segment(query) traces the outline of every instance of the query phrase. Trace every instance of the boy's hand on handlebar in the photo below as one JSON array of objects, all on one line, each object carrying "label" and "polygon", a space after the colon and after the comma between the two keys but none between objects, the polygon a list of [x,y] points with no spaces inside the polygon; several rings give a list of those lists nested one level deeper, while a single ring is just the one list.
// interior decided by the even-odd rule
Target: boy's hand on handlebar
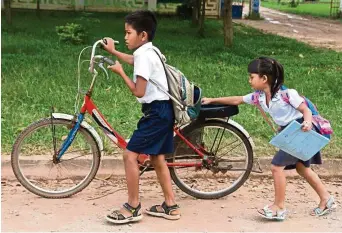
[{"label": "boy's hand on handlebar", "polygon": [[111,66],[106,67],[111,70],[115,73],[121,75],[123,73],[123,69],[122,66],[119,61],[115,61],[115,64]]},{"label": "boy's hand on handlebar", "polygon": [[210,104],[212,102],[212,98],[209,98],[203,97],[201,101],[202,104],[205,105]]},{"label": "boy's hand on handlebar", "polygon": [[116,50],[115,47],[115,43],[113,39],[108,37],[104,37],[106,38],[103,38],[103,42],[101,43],[103,47],[103,49],[104,49],[110,53],[112,53]]}]

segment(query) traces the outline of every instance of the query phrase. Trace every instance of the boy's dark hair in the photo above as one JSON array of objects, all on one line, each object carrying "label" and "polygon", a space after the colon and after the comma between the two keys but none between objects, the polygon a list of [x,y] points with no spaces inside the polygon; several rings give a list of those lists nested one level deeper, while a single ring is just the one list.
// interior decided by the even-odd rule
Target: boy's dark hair
[{"label": "boy's dark hair", "polygon": [[144,31],[148,34],[148,41],[152,41],[154,38],[156,30],[157,25],[157,21],[155,16],[153,12],[146,10],[138,10],[126,16],[125,21],[125,22],[133,27],[137,32],[139,34]]},{"label": "boy's dark hair", "polygon": [[280,88],[283,85],[284,81],[284,71],[283,67],[279,62],[272,58],[266,57],[259,57],[259,58],[252,61],[248,66],[248,72],[251,73],[256,73],[260,75],[261,76],[266,75],[268,79],[268,84],[270,85],[271,89],[271,98],[273,98],[275,94]]}]

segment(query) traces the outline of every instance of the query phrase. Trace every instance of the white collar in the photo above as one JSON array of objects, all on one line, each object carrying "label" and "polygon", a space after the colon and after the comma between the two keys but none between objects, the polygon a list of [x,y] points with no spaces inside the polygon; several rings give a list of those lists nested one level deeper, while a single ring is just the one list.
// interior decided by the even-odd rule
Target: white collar
[{"label": "white collar", "polygon": [[142,45],[134,51],[133,55],[135,56],[140,54],[144,52],[148,49],[154,48],[153,47],[152,42],[148,42]]},{"label": "white collar", "polygon": [[[264,92],[262,90],[259,97],[259,102],[265,102],[266,100],[266,96]],[[274,102],[278,101],[279,99],[280,101],[280,96],[279,91],[276,93],[275,94],[271,101]]]}]

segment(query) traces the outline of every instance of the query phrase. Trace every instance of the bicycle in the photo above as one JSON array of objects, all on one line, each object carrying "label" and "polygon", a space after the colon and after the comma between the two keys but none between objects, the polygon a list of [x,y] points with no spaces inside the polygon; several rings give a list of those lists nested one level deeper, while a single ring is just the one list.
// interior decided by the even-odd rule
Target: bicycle
[{"label": "bicycle", "polygon": [[[115,64],[112,60],[102,55],[95,55],[96,49],[102,40],[98,40],[93,44],[91,53],[89,70],[92,75],[92,80],[89,88],[84,97],[83,103],[77,115],[77,104],[75,104],[75,115],[59,113],[51,113],[51,116],[33,123],[23,130],[14,143],[11,156],[11,163],[13,171],[17,179],[26,189],[35,194],[47,198],[62,198],[71,196],[85,189],[96,175],[100,165],[101,155],[103,148],[103,142],[97,131],[84,120],[86,113],[90,114],[107,137],[120,148],[125,149],[128,142],[119,133],[115,131],[100,112],[91,98],[95,81],[98,75],[95,66],[103,70],[108,80],[108,74],[103,64]],[[194,197],[202,199],[211,199],[220,198],[237,190],[248,178],[253,166],[253,142],[246,130],[230,118],[240,112],[237,106],[208,105],[202,106],[199,118],[187,125],[175,125],[174,130],[175,152],[165,158],[173,181],[184,192]],[[141,154],[138,158],[139,168],[142,174],[153,169],[149,159],[149,155]],[[80,53],[78,62],[80,79],[80,57],[85,48]],[[77,95],[79,99],[80,90]],[[66,171],[66,175],[61,174]]]}]

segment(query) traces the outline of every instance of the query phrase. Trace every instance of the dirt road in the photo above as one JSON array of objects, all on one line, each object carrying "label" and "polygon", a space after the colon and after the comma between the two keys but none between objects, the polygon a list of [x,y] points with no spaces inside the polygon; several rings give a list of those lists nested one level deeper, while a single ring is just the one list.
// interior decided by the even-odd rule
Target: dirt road
[{"label": "dirt road", "polygon": [[[341,21],[309,17],[302,17],[302,16],[285,13],[270,9],[261,7],[260,11],[262,16],[265,20],[237,20],[236,22],[242,23],[261,30],[282,36],[296,39],[317,47],[329,48],[337,51],[342,52],[342,25]],[[248,6],[244,8],[244,14],[248,14]]]},{"label": "dirt road", "polygon": [[[2,231],[94,231],[98,232],[107,231],[141,231],[146,232],[159,231],[271,231],[342,231],[342,211],[341,207],[342,193],[342,178],[330,178],[325,181],[329,190],[337,200],[337,208],[329,215],[325,217],[313,217],[308,214],[316,204],[318,199],[311,188],[302,179],[292,178],[288,180],[287,193],[287,207],[290,212],[286,221],[282,222],[275,222],[265,221],[256,214],[256,208],[260,208],[272,201],[273,197],[273,188],[271,178],[263,177],[251,177],[244,186],[229,196],[218,200],[197,200],[185,194],[175,186],[178,202],[182,208],[182,218],[178,221],[171,221],[150,217],[144,214],[144,219],[140,223],[119,226],[108,223],[104,220],[104,216],[111,208],[119,206],[126,201],[126,190],[122,190],[107,196],[93,200],[88,200],[125,187],[124,178],[117,175],[111,180],[112,186],[95,179],[89,187],[73,197],[65,199],[46,199],[38,197],[28,192],[13,179],[8,180],[3,174],[2,179]],[[147,173],[141,181],[140,189],[143,209],[151,205],[161,203],[161,190],[157,184],[155,174]]]}]

